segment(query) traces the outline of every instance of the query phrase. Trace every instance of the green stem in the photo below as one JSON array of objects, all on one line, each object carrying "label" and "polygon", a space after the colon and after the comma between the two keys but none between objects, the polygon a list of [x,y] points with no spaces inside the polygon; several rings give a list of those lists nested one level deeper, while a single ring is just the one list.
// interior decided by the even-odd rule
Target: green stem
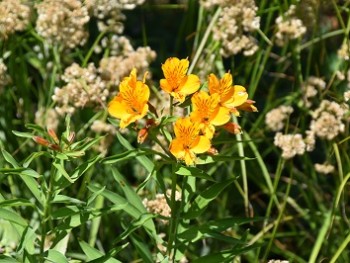
[{"label": "green stem", "polygon": [[273,201],[276,197],[276,193],[279,182],[284,165],[285,161],[284,159],[280,159],[278,164],[274,180],[273,191],[273,192],[269,201],[269,202],[266,213],[265,218],[266,218],[265,221],[264,225],[268,224],[267,223],[267,220],[270,216],[272,208]]},{"label": "green stem", "polygon": [[[242,159],[241,161],[240,159],[241,169],[242,179],[243,183],[244,199],[244,204],[246,216],[249,217],[249,195],[248,184],[247,175],[246,164],[244,159]],[[242,157],[244,157],[244,149],[242,139],[242,135],[237,133],[236,138],[239,143],[237,144],[239,156]],[[234,116],[233,118],[236,123],[238,123],[238,121],[236,117]]]},{"label": "green stem", "polygon": [[203,50],[213,28],[221,12],[221,8],[218,8],[213,17],[205,33],[197,50],[190,66],[188,72],[188,74],[192,73],[193,70],[195,66],[198,61],[200,56],[203,52]]},{"label": "green stem", "polygon": [[[175,196],[176,198],[177,173],[176,175],[175,170],[175,164],[172,164],[172,174],[171,195],[170,203],[171,211],[171,216],[170,221],[169,236],[167,248],[167,251],[169,258],[175,259],[176,257],[176,243],[177,225],[178,221],[177,206]],[[173,259],[172,262],[174,261]]]},{"label": "green stem", "polygon": [[273,241],[274,240],[280,223],[284,214],[285,209],[289,195],[293,179],[293,172],[291,169],[291,172],[287,187],[284,197],[284,201],[283,202],[278,216],[277,221],[274,226],[271,237],[268,244],[267,248],[265,251],[262,262],[266,262],[266,258],[268,257],[269,252],[270,252]]},{"label": "green stem", "polygon": [[[40,253],[42,256],[45,250],[45,241],[47,236],[47,232],[48,230],[53,228],[51,217],[51,203],[53,195],[54,189],[53,190],[54,182],[55,178],[58,171],[57,170],[53,164],[52,166],[46,196],[45,200],[43,217],[41,221],[41,240],[40,249]],[[41,257],[41,262],[45,262],[45,258]],[[49,224],[49,228],[48,227]]]}]

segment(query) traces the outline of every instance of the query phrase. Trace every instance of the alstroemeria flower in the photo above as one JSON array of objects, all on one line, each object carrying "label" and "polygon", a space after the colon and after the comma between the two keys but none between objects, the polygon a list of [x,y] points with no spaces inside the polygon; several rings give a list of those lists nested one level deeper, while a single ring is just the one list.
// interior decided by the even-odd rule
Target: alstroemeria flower
[{"label": "alstroemeria flower", "polygon": [[200,91],[193,95],[191,99],[193,107],[193,112],[189,115],[192,121],[200,123],[200,127],[204,135],[210,139],[213,137],[215,130],[214,126],[218,126],[222,125],[226,123],[230,120],[230,110],[220,105],[220,98],[219,94],[210,95],[206,92]]},{"label": "alstroemeria flower", "polygon": [[219,94],[220,98],[220,104],[229,109],[233,113],[239,117],[239,111],[235,108],[246,102],[248,97],[248,94],[243,86],[237,85],[232,86],[232,75],[229,73],[225,73],[222,79],[220,81],[214,74],[210,74],[208,78],[208,86],[210,94]]},{"label": "alstroemeria flower", "polygon": [[123,128],[127,127],[130,123],[134,122],[139,119],[143,118],[147,114],[148,108],[148,101],[150,94],[149,87],[145,83],[145,78],[141,81],[137,80],[136,69],[133,69],[129,77],[125,77],[122,81],[119,86],[119,94],[109,103],[108,107],[108,111],[110,115],[116,118],[120,119],[120,127]]},{"label": "alstroemeria flower", "polygon": [[174,127],[174,131],[176,138],[171,141],[170,147],[170,151],[177,159],[185,161],[186,165],[191,165],[195,163],[196,158],[196,154],[203,153],[209,150],[211,146],[210,140],[206,137],[200,134],[200,124],[191,121],[190,116],[185,118],[181,118],[176,121]]},{"label": "alstroemeria flower", "polygon": [[170,57],[172,58],[168,58],[162,66],[162,70],[165,78],[160,80],[160,86],[164,91],[168,93],[181,103],[185,100],[185,97],[195,92],[199,89],[200,85],[200,81],[198,77],[194,74],[186,75],[188,70],[189,65],[189,61],[186,59],[179,59],[175,57]]}]

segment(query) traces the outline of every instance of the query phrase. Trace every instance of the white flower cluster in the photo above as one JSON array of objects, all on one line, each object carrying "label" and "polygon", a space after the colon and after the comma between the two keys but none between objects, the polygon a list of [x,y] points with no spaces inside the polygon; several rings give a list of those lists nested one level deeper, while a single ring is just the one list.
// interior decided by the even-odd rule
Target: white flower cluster
[{"label": "white flower cluster", "polygon": [[226,57],[237,54],[241,52],[246,56],[251,56],[259,49],[255,39],[251,34],[255,32],[260,26],[260,17],[257,16],[257,12],[258,8],[253,0],[218,0],[204,1],[204,0],[200,3],[205,7],[209,8],[215,5],[221,6],[222,10],[215,26],[213,29],[213,38],[221,42],[221,54]]},{"label": "white flower cluster", "polygon": [[30,17],[31,11],[29,6],[23,3],[19,0],[2,0],[0,3],[0,39],[7,39],[9,35],[17,31],[23,31],[28,25],[30,21]]},{"label": "white flower cluster", "polygon": [[127,10],[134,9],[137,5],[141,5],[146,0],[86,0],[85,3],[89,10],[91,10],[92,15],[98,19],[97,23],[99,31],[106,31],[115,33],[120,34],[123,32],[124,28],[122,21],[124,21],[126,17],[122,12],[122,10]]},{"label": "white flower cluster", "polygon": [[2,59],[0,59],[0,89],[6,86],[10,81],[10,77],[7,73],[7,67],[4,63]]},{"label": "white flower cluster", "polygon": [[316,96],[320,90],[324,90],[326,88],[326,84],[325,81],[320,78],[312,76],[310,76],[301,86],[304,102],[305,106],[308,107],[308,108],[312,106],[311,100],[310,99]]},{"label": "white flower cluster", "polygon": [[36,23],[36,29],[39,35],[41,35],[49,44],[62,44],[64,47],[73,48],[79,45],[85,44],[89,33],[84,28],[90,18],[88,14],[88,10],[86,6],[82,4],[82,2],[78,0],[62,0],[58,1],[54,0],[46,0],[36,5],[35,5],[38,15]]},{"label": "white flower cluster", "polygon": [[335,138],[338,134],[344,132],[345,126],[342,120],[345,114],[348,110],[348,105],[341,105],[333,101],[323,100],[320,105],[312,114],[312,120],[310,124],[310,131],[320,138],[331,140]]},{"label": "white flower cluster", "polygon": [[305,26],[303,24],[302,20],[296,17],[295,14],[296,5],[291,5],[286,13],[282,16],[278,16],[276,20],[276,24],[277,30],[276,35],[276,39],[275,41],[278,46],[284,46],[288,41],[293,39],[297,39],[301,37],[305,34],[307,30]]},{"label": "white flower cluster", "polygon": [[265,123],[270,130],[273,131],[279,131],[283,129],[285,125],[285,122],[288,118],[293,112],[293,108],[290,106],[286,106],[282,105],[268,112],[265,117]]}]

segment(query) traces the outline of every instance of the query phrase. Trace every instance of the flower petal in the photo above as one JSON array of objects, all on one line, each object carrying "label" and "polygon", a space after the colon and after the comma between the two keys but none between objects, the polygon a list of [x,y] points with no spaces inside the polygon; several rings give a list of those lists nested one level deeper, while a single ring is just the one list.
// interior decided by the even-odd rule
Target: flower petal
[{"label": "flower petal", "polygon": [[185,95],[189,95],[195,92],[199,89],[200,85],[200,82],[199,77],[193,74],[190,74],[183,79],[179,87],[179,91],[183,94]]},{"label": "flower petal", "polygon": [[231,118],[229,109],[228,109],[224,107],[218,107],[218,108],[213,117],[211,121],[212,124],[216,126],[219,126],[227,123],[230,119]]},{"label": "flower petal", "polygon": [[211,146],[211,142],[210,141],[207,137],[203,136],[199,136],[196,141],[192,146],[191,149],[194,153],[203,153],[209,150]]}]

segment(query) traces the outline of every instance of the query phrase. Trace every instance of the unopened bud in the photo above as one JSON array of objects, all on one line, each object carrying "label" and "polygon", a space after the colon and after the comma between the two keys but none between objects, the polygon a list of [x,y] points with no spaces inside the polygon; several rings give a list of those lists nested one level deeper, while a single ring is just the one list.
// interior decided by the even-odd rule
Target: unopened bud
[{"label": "unopened bud", "polygon": [[75,136],[75,132],[71,132],[68,137],[69,138],[67,138],[69,143],[71,144],[74,140]]},{"label": "unopened bud", "polygon": [[53,139],[56,144],[59,144],[59,140],[54,130],[52,129],[48,129],[48,133],[52,139]]},{"label": "unopened bud", "polygon": [[216,148],[212,147],[206,152],[210,155],[217,155],[218,154],[218,150]]},{"label": "unopened bud", "polygon": [[148,136],[148,130],[147,128],[143,128],[138,132],[138,136],[137,139],[138,143],[142,144],[145,141]]},{"label": "unopened bud", "polygon": [[241,132],[241,127],[236,123],[231,122],[229,123],[228,123],[224,125],[224,129],[228,131],[229,133],[236,134],[240,134]]},{"label": "unopened bud", "polygon": [[33,140],[38,144],[43,145],[41,146],[46,146],[46,147],[50,145],[50,142],[47,140],[39,136],[33,136]]}]

